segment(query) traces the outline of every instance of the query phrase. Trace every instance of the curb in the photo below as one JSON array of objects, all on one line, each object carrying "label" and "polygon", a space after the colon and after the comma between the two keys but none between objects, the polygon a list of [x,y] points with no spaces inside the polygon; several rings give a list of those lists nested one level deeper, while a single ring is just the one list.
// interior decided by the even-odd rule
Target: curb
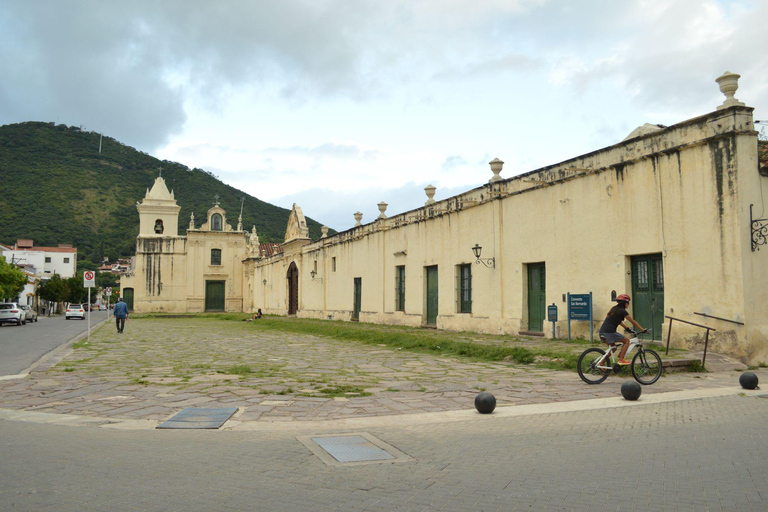
[{"label": "curb", "polygon": [[[289,432],[293,434],[308,431],[315,433],[353,429],[396,428],[474,421],[496,421],[511,418],[545,414],[556,414],[659,404],[671,402],[739,395],[755,397],[766,395],[761,389],[749,390],[734,386],[652,394],[633,402],[619,397],[538,404],[499,407],[491,414],[481,414],[472,409],[453,411],[387,416],[294,422],[277,421],[269,422],[250,421],[246,422],[231,419],[215,432],[229,431],[246,432]],[[154,430],[162,421],[143,419],[123,419],[5,409],[0,409],[0,420],[67,426],[91,426],[121,430]]]}]

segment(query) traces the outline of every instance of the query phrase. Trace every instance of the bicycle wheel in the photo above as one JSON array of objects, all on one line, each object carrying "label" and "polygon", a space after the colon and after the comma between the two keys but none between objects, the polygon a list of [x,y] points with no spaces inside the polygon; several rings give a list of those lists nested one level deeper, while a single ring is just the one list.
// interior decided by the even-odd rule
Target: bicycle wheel
[{"label": "bicycle wheel", "polygon": [[649,385],[654,383],[660,378],[662,371],[662,362],[660,357],[654,350],[645,349],[637,353],[633,358],[631,364],[632,373],[635,379],[640,383],[644,385]]},{"label": "bicycle wheel", "polygon": [[610,373],[610,370],[604,370],[597,367],[598,362],[606,352],[601,349],[593,347],[584,351],[578,359],[577,368],[580,378],[585,382],[589,384],[598,384],[606,380]]}]

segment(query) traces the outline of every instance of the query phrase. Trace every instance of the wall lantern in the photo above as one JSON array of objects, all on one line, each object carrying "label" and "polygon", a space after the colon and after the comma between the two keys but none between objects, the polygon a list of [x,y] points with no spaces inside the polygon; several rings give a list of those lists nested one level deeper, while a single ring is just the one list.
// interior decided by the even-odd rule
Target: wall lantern
[{"label": "wall lantern", "polygon": [[262,282],[264,284],[262,285],[266,285],[267,284],[267,280],[265,279],[264,278]]},{"label": "wall lantern", "polygon": [[472,250],[476,258],[476,262],[477,264],[481,263],[489,268],[495,268],[495,257],[487,258],[481,258],[481,254],[482,248],[479,244],[475,244]]},{"label": "wall lantern", "polygon": [[324,279],[320,278],[316,278],[317,273],[315,270],[311,270],[310,273],[312,280],[318,282],[322,283]]}]

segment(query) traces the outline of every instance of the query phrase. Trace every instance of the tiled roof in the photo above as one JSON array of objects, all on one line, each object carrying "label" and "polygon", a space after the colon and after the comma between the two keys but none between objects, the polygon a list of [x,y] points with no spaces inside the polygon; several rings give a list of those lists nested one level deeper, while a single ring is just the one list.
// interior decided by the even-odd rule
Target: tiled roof
[{"label": "tiled roof", "polygon": [[278,243],[259,243],[259,250],[261,257],[269,257],[276,254],[282,253],[282,246]]},{"label": "tiled roof", "polygon": [[78,249],[70,247],[34,247],[24,250],[36,251],[40,251],[57,253],[76,253]]}]

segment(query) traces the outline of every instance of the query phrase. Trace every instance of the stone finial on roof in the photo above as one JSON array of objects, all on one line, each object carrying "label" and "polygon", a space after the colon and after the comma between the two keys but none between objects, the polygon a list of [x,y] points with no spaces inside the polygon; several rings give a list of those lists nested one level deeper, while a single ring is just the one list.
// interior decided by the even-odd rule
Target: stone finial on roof
[{"label": "stone finial on roof", "polygon": [[362,213],[358,211],[353,214],[354,218],[356,222],[355,226],[361,226],[362,224],[361,222],[363,215]]},{"label": "stone finial on roof", "polygon": [[377,205],[380,212],[378,219],[386,219],[387,217],[385,213],[386,210],[388,205],[387,203],[382,201]]},{"label": "stone finial on roof", "polygon": [[434,197],[436,189],[437,188],[432,185],[431,184],[424,188],[426,194],[428,198],[426,202],[425,201],[425,206],[428,206],[435,203]]},{"label": "stone finial on roof", "polygon": [[327,238],[329,230],[329,227],[324,225],[322,226],[321,227],[321,238]]},{"label": "stone finial on roof", "polygon": [[738,88],[738,82],[740,75],[726,71],[725,73],[716,79],[716,81],[720,87],[720,91],[727,97],[723,104],[717,107],[717,110],[725,109],[734,106],[743,106],[746,104],[739,101],[734,97],[735,93]]},{"label": "stone finial on roof", "polygon": [[500,173],[502,169],[504,162],[497,158],[494,158],[489,164],[493,173],[494,173],[493,177],[489,181],[490,183],[494,183],[502,180]]}]

